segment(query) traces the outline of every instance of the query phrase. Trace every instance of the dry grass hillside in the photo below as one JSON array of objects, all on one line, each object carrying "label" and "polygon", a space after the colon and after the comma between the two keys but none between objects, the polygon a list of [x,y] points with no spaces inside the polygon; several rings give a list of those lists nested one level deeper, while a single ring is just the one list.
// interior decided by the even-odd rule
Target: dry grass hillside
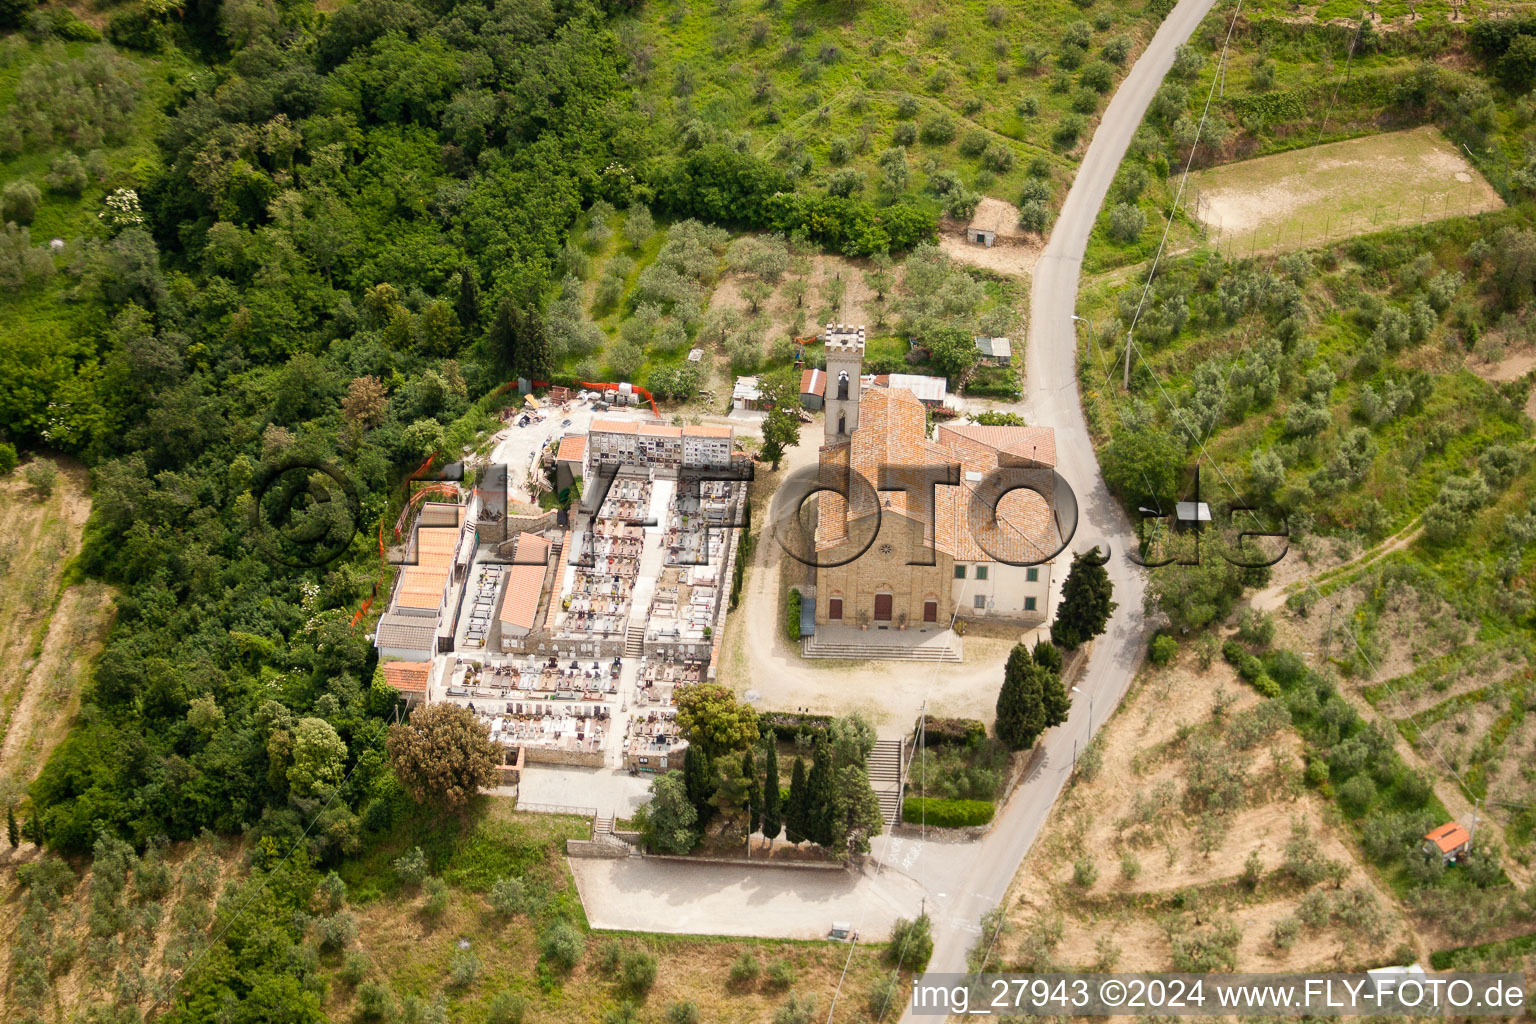
[{"label": "dry grass hillside", "polygon": [[112,615],[112,590],[96,582],[66,583],[70,563],[80,549],[82,532],[90,510],[87,472],[80,466],[66,463],[48,494],[28,483],[21,469],[0,481],[0,737],[0,783],[7,798],[37,775],[48,751],[64,734],[77,705],[79,692]]},{"label": "dry grass hillside", "polygon": [[1004,964],[1021,969],[1218,970],[1258,971],[1349,970],[1426,957],[1393,894],[1361,859],[1333,807],[1304,785],[1301,743],[1278,702],[1262,699],[1218,659],[1202,670],[1191,650],[1170,666],[1147,670],[1089,753],[1017,877],[1008,912],[1008,927],[996,948]]}]

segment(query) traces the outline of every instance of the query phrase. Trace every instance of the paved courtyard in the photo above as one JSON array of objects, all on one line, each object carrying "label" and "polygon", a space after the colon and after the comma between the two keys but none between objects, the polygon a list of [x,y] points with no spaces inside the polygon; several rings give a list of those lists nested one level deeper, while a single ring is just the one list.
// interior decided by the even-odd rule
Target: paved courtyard
[{"label": "paved courtyard", "polygon": [[621,860],[573,859],[569,861],[589,922],[595,928],[654,932],[814,939],[826,937],[834,920],[850,922],[865,939],[883,940],[898,917],[912,918],[922,911],[923,887],[911,879],[889,870],[875,876],[872,862],[863,873],[688,863],[633,857]]},{"label": "paved courtyard", "polygon": [[650,775],[631,776],[624,770],[569,767],[532,764],[525,767],[518,790],[519,805],[533,804],[593,808],[601,815],[629,819],[640,804],[649,798]]}]

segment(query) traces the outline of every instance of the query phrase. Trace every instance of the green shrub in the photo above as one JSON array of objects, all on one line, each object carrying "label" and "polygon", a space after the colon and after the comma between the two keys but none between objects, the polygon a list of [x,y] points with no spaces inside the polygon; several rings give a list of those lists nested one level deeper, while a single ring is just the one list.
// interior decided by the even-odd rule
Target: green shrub
[{"label": "green shrub", "polygon": [[8,475],[14,470],[19,460],[16,448],[8,442],[0,442],[0,476]]},{"label": "green shrub", "polygon": [[142,5],[135,5],[112,14],[108,23],[107,34],[111,42],[128,49],[134,49],[146,52],[157,52],[163,48],[166,40],[165,27],[155,14]]},{"label": "green shrub", "polygon": [[420,885],[427,875],[429,868],[425,855],[421,848],[417,846],[394,860],[393,867],[398,880],[402,883],[408,885]]},{"label": "green shrub", "polygon": [[1278,698],[1282,696],[1282,690],[1279,684],[1272,678],[1261,671],[1250,683],[1255,690],[1267,698]]},{"label": "green shrub", "polygon": [[925,144],[934,145],[944,145],[954,140],[957,131],[954,122],[947,116],[940,114],[926,119],[922,124],[919,134],[921,139]]},{"label": "green shrub", "polygon": [[1169,664],[1177,654],[1178,646],[1177,642],[1170,634],[1160,633],[1152,638],[1149,650],[1149,657],[1153,664],[1161,666]]},{"label": "green shrub", "polygon": [[492,1000],[489,1007],[487,1017],[488,1024],[523,1024],[528,1005],[525,997],[504,991],[497,994]]},{"label": "green shrub", "polygon": [[1299,655],[1289,649],[1281,648],[1269,651],[1264,657],[1264,664],[1267,674],[1284,687],[1291,687],[1305,677],[1307,669],[1305,663]]},{"label": "green shrub", "polygon": [[770,986],[776,990],[786,990],[795,982],[796,973],[793,967],[787,960],[779,959],[772,962],[767,969],[767,979]]},{"label": "green shrub", "polygon": [[1340,786],[1337,792],[1338,802],[1351,817],[1360,818],[1376,798],[1376,787],[1369,775],[1362,773],[1351,778]]},{"label": "green shrub", "polygon": [[866,1008],[872,1020],[883,1020],[891,1008],[900,1002],[900,987],[897,973],[893,972],[883,976],[873,984],[866,998]]},{"label": "green shrub", "polygon": [[426,879],[423,885],[423,891],[426,897],[421,911],[430,919],[440,919],[447,910],[450,899],[450,892],[447,884],[442,878],[434,876]]},{"label": "green shrub", "polygon": [[668,1009],[665,1016],[665,1024],[699,1024],[700,1014],[697,1004],[691,1001],[683,1001],[672,1004]]},{"label": "green shrub", "polygon": [[739,985],[744,985],[755,981],[761,972],[761,968],[756,959],[749,950],[743,950],[739,956],[732,962],[728,976],[731,983]]},{"label": "green shrub", "polygon": [[644,950],[629,952],[623,958],[619,974],[621,985],[630,992],[639,995],[647,993],[655,983],[658,968],[655,956]]},{"label": "green shrub", "polygon": [[1073,883],[1081,888],[1090,888],[1098,881],[1099,874],[1096,862],[1090,857],[1085,857],[1075,860],[1073,867]]},{"label": "green shrub", "polygon": [[490,904],[497,913],[508,916],[522,912],[526,902],[526,891],[522,882],[514,877],[505,877],[494,883],[489,895]]},{"label": "green shrub", "polygon": [[898,919],[893,926],[884,954],[885,962],[894,967],[919,973],[926,969],[933,953],[933,942],[930,918],[925,913],[912,920]]},{"label": "green shrub", "polygon": [[786,631],[790,641],[798,641],[801,637],[801,617],[803,605],[803,597],[798,590],[791,589],[786,602],[785,619]]},{"label": "green shrub", "polygon": [[481,965],[479,957],[471,950],[456,950],[450,960],[449,983],[451,987],[461,990],[471,988],[478,976]]},{"label": "green shrub", "polygon": [[562,970],[567,972],[573,970],[580,962],[585,953],[585,940],[578,930],[564,919],[558,919],[545,928],[540,938],[540,948],[542,957]]},{"label": "green shrub", "polygon": [[927,746],[953,746],[976,747],[986,740],[987,730],[985,723],[979,720],[959,718],[937,718],[927,717],[923,724],[924,741]]},{"label": "green shrub", "polygon": [[7,184],[0,194],[0,222],[14,222],[19,225],[27,225],[32,223],[41,200],[41,193],[35,185],[25,180],[17,180]]},{"label": "green shrub", "polygon": [[995,812],[995,805],[989,801],[969,800],[950,800],[922,797],[908,797],[903,804],[903,820],[909,823],[923,823],[929,826],[958,828],[985,825],[991,821]]},{"label": "green shrub", "polygon": [[1237,635],[1244,642],[1256,647],[1267,647],[1273,642],[1275,628],[1272,616],[1264,612],[1248,609],[1239,616]]},{"label": "green shrub", "polygon": [[347,985],[354,988],[362,982],[367,976],[370,964],[367,955],[360,950],[353,950],[346,954],[340,973],[342,981]]},{"label": "green shrub", "polygon": [[349,912],[342,911],[320,919],[317,923],[317,932],[321,950],[327,952],[343,950],[350,946],[356,940],[359,929],[357,918]]}]

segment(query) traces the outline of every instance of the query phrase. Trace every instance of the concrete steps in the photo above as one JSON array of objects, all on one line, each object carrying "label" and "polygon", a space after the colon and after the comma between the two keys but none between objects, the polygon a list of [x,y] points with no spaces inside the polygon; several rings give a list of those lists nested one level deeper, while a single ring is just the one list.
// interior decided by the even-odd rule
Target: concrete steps
[{"label": "concrete steps", "polygon": [[594,820],[594,838],[604,835],[612,835],[614,824],[614,818],[611,814],[607,816],[597,816]]},{"label": "concrete steps", "polygon": [[891,828],[900,819],[902,787],[902,742],[897,739],[877,740],[866,761],[866,771],[880,804],[881,814],[887,828]]},{"label": "concrete steps", "polygon": [[962,661],[961,652],[947,642],[937,639],[923,645],[884,643],[878,640],[860,641],[825,638],[820,632],[802,641],[802,656],[809,659],[877,660],[957,663]]},{"label": "concrete steps", "polygon": [[645,635],[645,626],[632,624],[627,627],[622,655],[627,658],[639,658],[643,653],[643,647]]}]

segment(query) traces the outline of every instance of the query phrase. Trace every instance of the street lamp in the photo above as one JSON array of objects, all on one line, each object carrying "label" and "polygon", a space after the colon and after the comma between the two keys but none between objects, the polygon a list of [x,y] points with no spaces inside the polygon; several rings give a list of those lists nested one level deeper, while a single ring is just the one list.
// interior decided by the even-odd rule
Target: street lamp
[{"label": "street lamp", "polygon": [[[1087,695],[1089,703],[1089,732],[1091,737],[1093,729],[1093,716],[1094,718],[1093,707],[1094,700],[1092,692],[1088,692]],[[1078,694],[1083,692],[1079,687],[1075,686],[1071,688],[1071,693]]]}]

